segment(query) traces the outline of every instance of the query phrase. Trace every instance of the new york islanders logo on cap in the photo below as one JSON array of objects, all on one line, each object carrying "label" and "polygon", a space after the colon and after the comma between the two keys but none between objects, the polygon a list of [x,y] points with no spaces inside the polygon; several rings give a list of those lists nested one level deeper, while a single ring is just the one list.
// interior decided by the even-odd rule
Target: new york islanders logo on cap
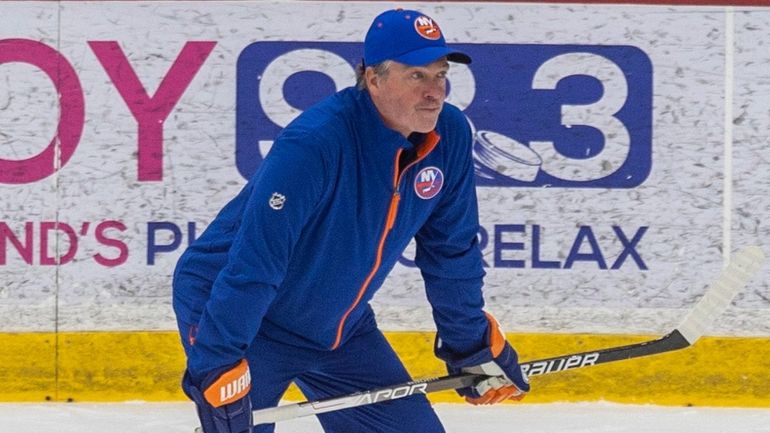
[{"label": "new york islanders logo on cap", "polygon": [[414,24],[415,29],[419,35],[427,39],[432,40],[438,40],[441,36],[441,31],[437,23],[435,22],[429,17],[422,15],[415,19]]},{"label": "new york islanders logo on cap", "polygon": [[431,166],[422,169],[416,175],[414,183],[414,188],[417,195],[421,198],[427,200],[433,198],[439,193],[443,186],[444,176],[441,170],[436,167]]}]

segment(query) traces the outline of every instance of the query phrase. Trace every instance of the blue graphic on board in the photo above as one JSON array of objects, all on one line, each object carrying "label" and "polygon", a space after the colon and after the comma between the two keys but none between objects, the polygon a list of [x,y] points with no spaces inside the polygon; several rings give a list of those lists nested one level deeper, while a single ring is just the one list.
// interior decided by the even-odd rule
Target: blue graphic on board
[{"label": "blue graphic on board", "polygon": [[[641,49],[630,46],[509,44],[453,44],[471,56],[474,62],[469,66],[452,64],[449,77],[449,101],[461,107],[474,131],[473,151],[478,185],[506,187],[633,188],[643,183],[652,169],[652,67],[649,57]],[[355,82],[354,68],[360,61],[363,44],[340,42],[256,42],[246,48],[238,59],[236,118],[236,165],[242,175],[247,178],[257,169],[277,133],[303,110],[324,97]]]}]

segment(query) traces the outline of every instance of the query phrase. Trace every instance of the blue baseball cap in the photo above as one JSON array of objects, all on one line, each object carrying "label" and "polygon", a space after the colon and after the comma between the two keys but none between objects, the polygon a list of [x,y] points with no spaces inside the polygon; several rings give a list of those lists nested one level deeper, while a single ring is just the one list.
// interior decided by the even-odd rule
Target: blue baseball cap
[{"label": "blue baseball cap", "polygon": [[412,66],[419,66],[426,65],[446,56],[449,61],[465,64],[471,63],[471,58],[464,53],[448,48],[444,36],[437,23],[431,18],[420,12],[412,10],[395,9],[386,11],[375,18],[366,35],[364,42],[364,65],[373,66],[387,60],[391,60]]}]

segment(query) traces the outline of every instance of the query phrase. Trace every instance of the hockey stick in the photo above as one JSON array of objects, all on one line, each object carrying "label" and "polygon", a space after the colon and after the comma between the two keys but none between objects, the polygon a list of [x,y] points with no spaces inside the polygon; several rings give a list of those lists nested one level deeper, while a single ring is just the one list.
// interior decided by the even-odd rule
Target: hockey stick
[{"label": "hockey stick", "polygon": [[[733,255],[729,264],[676,329],[661,338],[634,344],[566,355],[521,363],[522,370],[529,376],[541,375],[628,359],[658,354],[690,347],[701,337],[708,327],[730,304],[734,297],[760,269],[766,258],[759,247],[747,247]],[[283,405],[254,411],[253,416],[255,425],[275,422],[402,398],[416,394],[423,394],[472,386],[483,380],[487,376],[463,373],[435,378],[423,379],[374,389],[343,396]]]}]

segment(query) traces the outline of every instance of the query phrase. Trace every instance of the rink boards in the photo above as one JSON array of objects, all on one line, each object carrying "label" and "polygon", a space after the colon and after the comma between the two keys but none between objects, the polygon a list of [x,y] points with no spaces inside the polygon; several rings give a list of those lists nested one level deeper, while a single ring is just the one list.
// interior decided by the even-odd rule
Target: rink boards
[{"label": "rink boards", "polygon": [[[170,277],[179,254],[258,168],[276,133],[303,109],[325,95],[352,83],[364,31],[383,3],[203,2],[4,2],[0,3],[0,256],[0,377],[16,385],[0,391],[0,400],[102,400],[179,398],[178,376],[183,364],[170,303]],[[575,345],[597,347],[670,331],[699,298],[735,249],[747,245],[769,244],[770,172],[767,168],[770,80],[767,74],[770,16],[766,7],[449,3],[405,3],[435,16],[451,42],[474,57],[474,64],[451,68],[449,101],[462,109],[475,129],[473,145],[482,229],[479,235],[485,260],[487,308],[496,315],[526,359],[567,352]],[[770,338],[770,269],[764,268],[695,348],[682,353],[538,379],[542,387],[532,401],[595,399],[650,402],[770,406],[767,381]],[[430,352],[433,325],[410,247],[374,301],[379,322],[416,376],[443,373]]]},{"label": "rink boards", "polygon": [[[116,401],[133,400],[156,401],[185,399],[179,386],[184,359],[176,334],[168,332],[111,332],[105,333],[17,334],[0,334],[0,376],[5,377],[5,385],[0,392],[0,401]],[[524,402],[605,401],[641,404],[754,407],[770,407],[770,377],[767,373],[767,361],[770,351],[766,338],[706,337],[690,348],[676,352],[535,377],[531,379],[532,391]],[[645,341],[649,336],[619,336],[588,334],[508,334],[508,340],[513,343],[524,361]],[[419,378],[446,375],[446,369],[432,354],[433,334],[422,332],[389,332],[387,337],[402,358],[413,377]],[[429,395],[433,402],[462,402],[454,392],[440,392]],[[290,400],[305,400],[293,386],[285,397]]]}]

